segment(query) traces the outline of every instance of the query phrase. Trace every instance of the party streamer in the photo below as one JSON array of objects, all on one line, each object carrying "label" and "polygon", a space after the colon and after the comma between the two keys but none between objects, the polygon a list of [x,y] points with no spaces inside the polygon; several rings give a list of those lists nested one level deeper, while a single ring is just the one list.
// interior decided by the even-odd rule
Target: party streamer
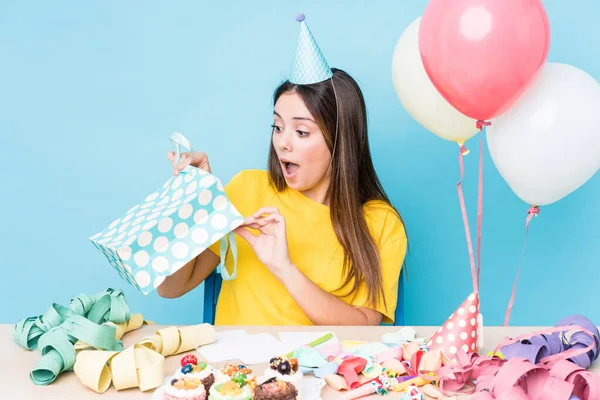
[{"label": "party streamer", "polygon": [[597,357],[600,337],[594,324],[585,317],[576,315],[568,317],[559,322],[556,327],[509,339],[497,347],[492,355],[486,356],[458,351],[458,364],[444,366],[439,371],[439,388],[446,395],[473,394],[472,400],[515,399],[538,399],[561,400],[577,399],[584,400],[600,400],[600,381],[597,376],[585,370]]},{"label": "party streamer", "polygon": [[[46,385],[52,383],[57,377],[61,373],[72,369],[75,363],[77,350],[75,344],[78,343],[77,348],[91,347],[105,350],[118,351],[122,350],[123,346],[118,335],[129,329],[136,329],[140,327],[125,323],[131,319],[130,310],[125,300],[123,290],[109,289],[91,296],[82,294],[72,299],[68,308],[56,303],[52,304],[46,313],[40,316],[23,319],[14,325],[12,333],[13,341],[28,350],[40,350],[42,356],[30,374],[31,381],[37,385]],[[143,318],[137,316],[133,322],[143,324]],[[118,328],[118,324],[127,324]]]}]

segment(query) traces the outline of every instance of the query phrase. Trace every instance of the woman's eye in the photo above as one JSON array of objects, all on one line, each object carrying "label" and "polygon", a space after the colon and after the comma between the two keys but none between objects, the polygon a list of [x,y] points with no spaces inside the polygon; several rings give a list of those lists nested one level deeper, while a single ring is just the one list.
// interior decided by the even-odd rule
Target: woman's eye
[{"label": "woman's eye", "polygon": [[297,130],[296,132],[297,132],[300,137],[305,137],[309,135],[309,133],[304,131]]},{"label": "woman's eye", "polygon": [[280,127],[276,125],[271,125],[271,126],[273,130],[273,131],[278,133],[281,132],[281,127]]}]

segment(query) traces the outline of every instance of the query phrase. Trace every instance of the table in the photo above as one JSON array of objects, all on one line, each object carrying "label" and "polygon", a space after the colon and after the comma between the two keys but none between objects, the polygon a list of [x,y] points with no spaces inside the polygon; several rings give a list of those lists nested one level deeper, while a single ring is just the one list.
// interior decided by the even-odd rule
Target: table
[{"label": "table", "polygon": [[[49,386],[36,386],[29,380],[29,373],[40,357],[39,351],[28,351],[14,343],[11,336],[12,324],[0,324],[0,341],[4,350],[0,355],[0,379],[2,389],[11,391],[10,398],[21,399],[76,399],[80,400],[91,399],[111,400],[126,399],[151,399],[153,391],[141,392],[139,388],[116,391],[112,385],[105,393],[99,394],[82,385],[73,372],[64,372]],[[275,334],[282,331],[333,331],[340,340],[379,341],[383,333],[397,331],[401,328],[392,326],[360,327],[301,327],[297,326],[283,327],[261,327],[255,326],[241,327],[215,326],[215,330],[243,329],[250,333],[265,332]],[[530,333],[542,328],[539,327],[484,327],[484,346],[480,353],[485,354],[506,337]],[[164,327],[159,325],[149,325],[128,333],[123,337],[124,347],[130,346],[147,336],[151,336],[158,329]],[[180,358],[186,353],[165,358],[165,373],[170,374],[178,367]],[[418,337],[427,337],[432,335],[438,327],[414,327]],[[322,393],[322,400],[334,400],[339,397],[338,393],[326,386]],[[390,400],[402,398],[401,394],[389,394],[383,398]],[[262,371],[267,365],[253,365],[249,367],[256,371]],[[600,363],[592,366],[591,371],[600,374]],[[215,368],[221,368],[224,363],[212,363]],[[362,399],[382,398],[374,395]],[[201,357],[198,353],[194,352],[200,361]]]}]

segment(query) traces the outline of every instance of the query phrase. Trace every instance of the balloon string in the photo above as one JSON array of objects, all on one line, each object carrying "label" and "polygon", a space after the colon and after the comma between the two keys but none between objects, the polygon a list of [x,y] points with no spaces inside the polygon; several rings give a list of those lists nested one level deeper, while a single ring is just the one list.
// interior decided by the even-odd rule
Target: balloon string
[{"label": "balloon string", "polygon": [[477,229],[477,281],[479,286],[480,282],[481,258],[482,215],[483,187],[483,126],[488,126],[492,124],[484,121],[477,121],[477,126],[480,131],[479,171],[478,190],[478,207],[477,218],[478,222]]},{"label": "balloon string", "polygon": [[522,262],[523,256],[527,245],[528,237],[528,233],[529,225],[533,217],[537,216],[539,213],[539,206],[533,206],[527,211],[528,215],[526,221],[526,232],[524,245],[521,252],[518,270],[514,281],[511,295],[507,309],[505,317],[504,326],[508,326],[513,305],[516,291],[516,287],[517,283],[520,273]]},{"label": "balloon string", "polygon": [[471,236],[468,219],[462,187],[462,181],[464,177],[464,164],[463,159],[464,155],[468,153],[468,151],[465,146],[461,144],[458,157],[459,161],[460,175],[460,179],[457,185],[457,189],[462,215],[468,248],[471,270],[473,286],[475,292],[478,292],[478,278],[475,266],[473,247],[471,239]]},{"label": "balloon string", "polygon": [[489,121],[478,120],[475,125],[480,131],[479,161],[478,192],[477,227],[477,264],[475,264],[475,260],[468,219],[462,187],[462,181],[464,177],[464,156],[468,154],[469,150],[465,147],[463,143],[459,143],[459,155],[460,179],[457,185],[457,189],[462,215],[468,249],[474,291],[477,292],[480,284],[481,260],[482,212],[483,190],[483,128],[491,125]]}]

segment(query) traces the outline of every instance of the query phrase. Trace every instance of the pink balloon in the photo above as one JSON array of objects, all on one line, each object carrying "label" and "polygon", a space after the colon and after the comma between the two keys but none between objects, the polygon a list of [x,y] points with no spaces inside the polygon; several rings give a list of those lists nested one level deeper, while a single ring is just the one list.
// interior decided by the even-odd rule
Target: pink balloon
[{"label": "pink balloon", "polygon": [[547,15],[540,0],[431,0],[422,17],[419,34],[420,52],[427,74],[442,96],[460,112],[477,120],[487,120],[500,115],[507,110],[517,101],[536,79],[547,59],[550,41],[550,31]]}]

